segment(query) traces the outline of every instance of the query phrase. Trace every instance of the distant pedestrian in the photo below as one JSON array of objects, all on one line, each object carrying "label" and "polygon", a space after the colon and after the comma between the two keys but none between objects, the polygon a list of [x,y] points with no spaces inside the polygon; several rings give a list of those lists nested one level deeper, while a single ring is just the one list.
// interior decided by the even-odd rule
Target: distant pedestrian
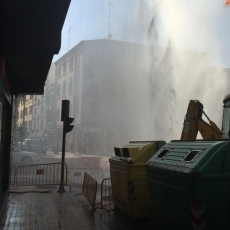
[{"label": "distant pedestrian", "polygon": [[69,146],[71,154],[73,153],[73,141],[71,141],[70,144],[70,146]]},{"label": "distant pedestrian", "polygon": [[86,139],[85,150],[85,154],[89,154],[90,150],[90,141],[88,136]]},{"label": "distant pedestrian", "polygon": [[83,145],[84,145],[82,140],[80,137],[77,142],[77,147],[79,154],[82,154],[83,150]]}]

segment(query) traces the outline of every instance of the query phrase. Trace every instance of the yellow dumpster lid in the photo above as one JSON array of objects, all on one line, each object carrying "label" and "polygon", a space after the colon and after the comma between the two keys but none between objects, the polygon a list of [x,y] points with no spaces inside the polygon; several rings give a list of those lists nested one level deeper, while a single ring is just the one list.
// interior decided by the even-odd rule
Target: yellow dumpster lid
[{"label": "yellow dumpster lid", "polygon": [[124,162],[131,163],[139,163],[141,162],[146,163],[156,152],[159,148],[160,147],[166,143],[163,141],[152,141],[150,142],[141,142],[129,143],[125,145],[121,148],[114,148],[115,152],[115,154],[118,158],[120,160]]}]

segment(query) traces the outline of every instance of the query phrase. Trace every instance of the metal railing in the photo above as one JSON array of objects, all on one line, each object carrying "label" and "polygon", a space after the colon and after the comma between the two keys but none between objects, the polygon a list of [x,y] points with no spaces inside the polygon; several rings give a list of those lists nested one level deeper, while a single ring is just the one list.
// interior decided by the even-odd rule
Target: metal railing
[{"label": "metal railing", "polygon": [[[18,166],[16,170],[15,179],[15,185],[18,186],[28,186],[49,185],[59,185],[63,187],[65,186],[69,186],[71,192],[71,186],[68,184],[67,179],[67,165],[66,163],[50,163],[48,164],[42,164],[28,165]],[[64,170],[64,180],[62,184],[61,182],[61,172],[62,164],[63,164]]]},{"label": "metal railing", "polygon": [[[98,209],[103,209],[107,211],[111,210],[111,206],[113,205],[112,194],[111,182],[111,178],[106,178],[102,180],[101,185],[101,199],[100,206],[95,208],[95,210]],[[109,209],[108,207],[109,205]]]},{"label": "metal railing", "polygon": [[84,177],[82,189],[82,193],[78,194],[74,194],[77,195],[83,195],[85,198],[87,202],[94,212],[95,208],[95,205],[97,189],[98,182],[91,176],[87,173],[84,173]]},{"label": "metal railing", "polygon": [[92,177],[100,183],[103,179],[103,177],[104,177],[102,168],[94,167],[92,168],[68,168],[68,180],[69,184],[73,185],[75,184],[82,185],[83,183],[85,173],[89,174]]}]

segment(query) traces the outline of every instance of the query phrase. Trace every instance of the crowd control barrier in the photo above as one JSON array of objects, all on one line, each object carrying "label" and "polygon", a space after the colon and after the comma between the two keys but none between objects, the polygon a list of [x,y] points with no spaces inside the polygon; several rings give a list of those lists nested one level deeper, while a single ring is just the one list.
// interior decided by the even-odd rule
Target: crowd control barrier
[{"label": "crowd control barrier", "polygon": [[[112,195],[111,182],[111,178],[106,178],[102,180],[101,185],[101,200],[100,207],[96,207],[95,210],[98,209],[103,209],[107,211],[109,211],[111,209],[111,205],[113,205]],[[109,209],[107,208],[109,205]]]},{"label": "crowd control barrier", "polygon": [[97,167],[94,167],[90,168],[68,168],[68,182],[73,185],[76,184],[83,184],[84,176],[85,173],[89,174],[92,177],[99,182],[102,181],[103,177],[104,177],[102,168]]},{"label": "crowd control barrier", "polygon": [[[71,191],[71,187],[72,186],[68,185],[67,178],[67,164],[65,163],[48,163],[50,164],[42,164],[28,165],[18,166],[16,171],[15,178],[15,185],[18,186],[28,186],[49,185],[53,185],[68,186],[70,189],[70,193]],[[64,175],[63,184],[61,181],[61,169],[62,164],[63,164],[64,168]]]},{"label": "crowd control barrier", "polygon": [[84,176],[83,184],[82,189],[82,193],[80,194],[75,194],[78,195],[83,195],[85,198],[87,202],[94,212],[95,208],[95,205],[97,189],[98,182],[91,176],[87,173],[85,173]]}]

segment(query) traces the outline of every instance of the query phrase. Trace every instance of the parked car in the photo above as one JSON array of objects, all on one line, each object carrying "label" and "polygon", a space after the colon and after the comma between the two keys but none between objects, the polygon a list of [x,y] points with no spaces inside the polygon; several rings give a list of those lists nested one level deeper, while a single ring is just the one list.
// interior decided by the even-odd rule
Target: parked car
[{"label": "parked car", "polygon": [[44,155],[46,155],[47,149],[47,147],[45,143],[44,139],[25,139],[25,150],[34,152]]},{"label": "parked car", "polygon": [[31,164],[39,162],[40,158],[40,155],[38,153],[27,151],[20,150],[19,148],[13,146],[12,149],[12,164],[20,163],[23,164]]},{"label": "parked car", "polygon": [[25,143],[23,142],[13,142],[13,146],[14,146],[20,149],[24,149]]}]

